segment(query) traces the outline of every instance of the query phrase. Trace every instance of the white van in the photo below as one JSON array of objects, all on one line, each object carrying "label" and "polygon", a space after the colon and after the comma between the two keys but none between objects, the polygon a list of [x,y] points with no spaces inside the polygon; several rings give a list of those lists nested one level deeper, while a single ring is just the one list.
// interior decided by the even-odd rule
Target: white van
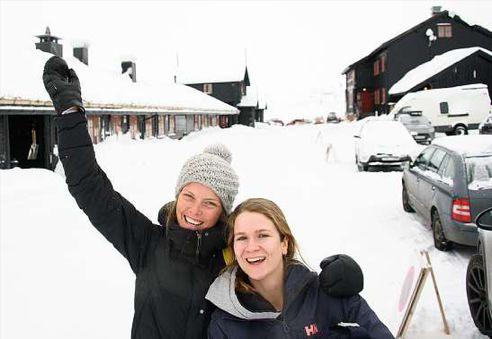
[{"label": "white van", "polygon": [[443,132],[449,134],[468,134],[468,130],[473,129],[477,129],[479,124],[487,117],[491,110],[491,102],[488,92],[487,85],[481,84],[473,84],[448,88],[425,90],[406,94],[403,98],[398,101],[391,111],[390,115],[396,114],[402,110],[422,111],[422,114],[429,119],[434,127],[436,132]]}]

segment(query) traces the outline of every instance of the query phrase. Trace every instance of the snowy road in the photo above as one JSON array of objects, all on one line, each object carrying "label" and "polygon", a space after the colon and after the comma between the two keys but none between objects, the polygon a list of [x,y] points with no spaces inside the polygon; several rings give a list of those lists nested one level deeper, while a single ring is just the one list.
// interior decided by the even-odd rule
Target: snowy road
[{"label": "snowy road", "polygon": [[[178,172],[185,159],[210,143],[218,141],[225,143],[233,151],[233,164],[242,182],[236,203],[250,197],[265,197],[276,201],[286,213],[289,222],[299,240],[303,257],[315,269],[322,258],[335,253],[348,253],[359,262],[365,274],[365,287],[362,294],[380,317],[391,329],[396,326],[396,310],[404,277],[417,249],[428,249],[431,258],[453,338],[484,338],[473,325],[466,302],[465,281],[466,264],[474,249],[459,248],[450,253],[442,253],[433,248],[432,235],[416,216],[404,212],[401,206],[401,172],[358,172],[354,163],[352,134],[356,123],[344,123],[336,125],[249,128],[238,126],[224,130],[212,128],[189,136],[180,141],[171,140],[131,141],[124,138],[104,142],[95,148],[99,162],[117,189],[146,215],[156,222],[159,207],[171,199]],[[0,172],[0,338],[129,338],[132,314],[134,278],[127,264],[119,255],[91,226],[68,193],[62,175],[43,170],[13,170]],[[438,338],[442,323],[432,285],[429,278],[410,326],[408,338]],[[327,160],[326,149],[328,143],[333,145]]]}]

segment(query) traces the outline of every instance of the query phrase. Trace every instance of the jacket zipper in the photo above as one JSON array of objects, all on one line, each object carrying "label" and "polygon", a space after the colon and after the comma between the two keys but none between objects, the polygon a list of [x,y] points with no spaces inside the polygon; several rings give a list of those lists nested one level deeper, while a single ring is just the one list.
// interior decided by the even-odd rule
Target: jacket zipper
[{"label": "jacket zipper", "polygon": [[198,231],[196,231],[197,237],[197,245],[195,254],[197,262],[199,261],[199,256],[201,245],[202,237],[202,233]]}]

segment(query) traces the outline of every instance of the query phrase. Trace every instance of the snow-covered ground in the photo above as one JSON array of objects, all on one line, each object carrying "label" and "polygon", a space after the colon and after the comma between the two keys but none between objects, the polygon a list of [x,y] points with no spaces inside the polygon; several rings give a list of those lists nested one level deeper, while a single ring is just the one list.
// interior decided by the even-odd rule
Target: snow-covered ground
[{"label": "snow-covered ground", "polygon": [[[382,320],[393,330],[397,325],[396,311],[404,278],[417,250],[428,249],[453,338],[482,338],[471,319],[466,300],[465,281],[466,266],[474,248],[458,248],[447,254],[434,250],[431,233],[414,214],[405,213],[401,206],[401,172],[358,172],[354,163],[353,136],[357,123],[283,127],[260,126],[256,129],[240,126],[227,129],[211,128],[192,134],[180,141],[170,139],[133,141],[123,137],[108,140],[96,146],[97,158],[116,188],[156,223],[158,210],[162,204],[173,199],[175,180],[185,159],[201,150],[211,142],[224,142],[233,151],[233,166],[237,169],[241,185],[236,203],[250,197],[265,197],[276,201],[284,211],[301,247],[303,257],[315,270],[323,257],[337,253],[346,253],[354,257],[363,268],[365,279],[363,295]],[[67,191],[62,173],[36,169],[24,170],[0,170],[0,337],[5,339],[34,338],[129,338],[132,319],[134,278],[127,263],[91,225]],[[438,338],[443,326],[432,284],[429,277],[410,326],[408,338]],[[327,159],[326,147],[329,143],[333,145]]]}]

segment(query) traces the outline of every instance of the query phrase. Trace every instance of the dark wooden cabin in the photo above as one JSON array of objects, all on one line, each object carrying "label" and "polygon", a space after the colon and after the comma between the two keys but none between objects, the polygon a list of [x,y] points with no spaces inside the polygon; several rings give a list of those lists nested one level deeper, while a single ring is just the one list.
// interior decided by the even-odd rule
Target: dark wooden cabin
[{"label": "dark wooden cabin", "polygon": [[[388,95],[388,90],[408,72],[423,63],[430,61],[433,57],[455,49],[471,47],[482,47],[492,51],[492,32],[478,25],[469,25],[458,16],[446,11],[440,11],[440,8],[433,7],[433,11],[431,17],[383,44],[368,55],[347,67],[343,72],[346,76],[346,114],[354,114],[360,118],[376,113],[388,113],[390,100],[395,100]],[[460,85],[452,79],[448,79],[446,87]]]},{"label": "dark wooden cabin", "polygon": [[[246,94],[246,87],[250,86],[250,82],[247,67],[236,69],[227,74],[205,76],[201,75],[185,74],[187,75],[181,74],[178,78],[179,82],[203,92],[231,106],[239,108],[238,105]],[[250,120],[241,118],[241,113],[239,116],[231,117],[225,123],[225,117],[221,117],[220,127],[228,127],[238,123],[249,125],[249,123],[245,123]]]},{"label": "dark wooden cabin", "polygon": [[406,74],[403,78],[390,88],[389,95],[392,101],[397,101],[407,93],[428,89],[446,88],[477,83],[488,85],[489,97],[492,98],[492,51],[480,48],[467,48],[449,51],[434,59],[417,67]]}]

